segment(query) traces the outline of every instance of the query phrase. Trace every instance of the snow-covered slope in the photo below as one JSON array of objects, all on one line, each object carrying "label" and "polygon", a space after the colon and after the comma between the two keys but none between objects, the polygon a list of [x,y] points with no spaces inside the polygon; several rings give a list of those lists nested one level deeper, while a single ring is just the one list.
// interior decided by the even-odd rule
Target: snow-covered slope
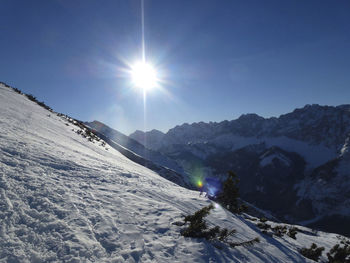
[{"label": "snow-covered slope", "polygon": [[[148,168],[153,171],[157,173],[164,178],[179,185],[180,186],[188,188],[193,190],[195,188],[188,181],[186,176],[171,169],[161,165],[158,162],[163,157],[158,153],[152,154],[152,158],[147,159],[126,148],[99,131],[93,130],[93,133],[101,138],[113,148],[122,154],[130,160],[136,163]],[[150,156],[146,154],[150,150],[144,148],[143,150],[146,151],[142,154],[148,158]],[[160,156],[161,158],[155,158]]]},{"label": "snow-covered slope", "polygon": [[11,89],[0,84],[0,262],[313,262],[300,255],[298,249],[304,246],[309,247],[313,242],[326,248],[322,258],[340,238],[335,234],[303,232],[297,234],[296,241],[288,236],[273,238],[262,233],[253,223],[242,216],[236,216],[217,206],[209,218],[211,223],[237,229],[236,240],[241,241],[258,237],[262,241],[254,246],[218,249],[202,239],[185,238],[180,235],[179,227],[171,223],[181,219],[182,214],[192,213],[210,202],[196,192],[185,189],[168,181],[152,171],[131,161],[102,141],[86,135],[82,136],[81,127],[75,125],[73,120],[62,117],[39,106]]},{"label": "snow-covered slope", "polygon": [[147,148],[142,144],[137,141],[106,125],[98,121],[91,122],[86,122],[85,124],[94,130],[104,135],[115,142],[129,150],[146,159],[151,161],[156,164],[166,167],[175,171],[181,174],[184,173],[183,169],[173,160],[160,153],[161,152],[151,150]]}]

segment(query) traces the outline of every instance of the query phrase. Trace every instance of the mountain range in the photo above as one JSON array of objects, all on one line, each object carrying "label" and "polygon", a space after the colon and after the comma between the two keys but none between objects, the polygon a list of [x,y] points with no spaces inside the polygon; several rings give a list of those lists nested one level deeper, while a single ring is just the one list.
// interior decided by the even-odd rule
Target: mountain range
[{"label": "mountain range", "polygon": [[261,208],[269,211],[280,219],[295,223],[299,223],[330,231],[350,235],[350,160],[349,156],[350,136],[350,105],[330,106],[323,106],[312,104],[277,117],[264,118],[256,114],[245,114],[234,120],[218,122],[185,124],[174,127],[165,134],[155,130],[148,132],[137,131],[128,136],[142,143],[148,148],[159,152],[176,161],[185,171],[185,177],[190,177],[197,173],[202,177],[213,177],[224,178],[228,170],[234,171],[240,179],[240,191],[243,199]]}]

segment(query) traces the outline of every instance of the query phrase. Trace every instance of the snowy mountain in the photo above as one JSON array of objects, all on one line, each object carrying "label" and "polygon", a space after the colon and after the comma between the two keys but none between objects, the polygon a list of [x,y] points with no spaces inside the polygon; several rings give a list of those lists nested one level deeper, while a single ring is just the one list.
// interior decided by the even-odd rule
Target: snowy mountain
[{"label": "snowy mountain", "polygon": [[85,122],[85,125],[91,129],[103,139],[112,147],[121,153],[128,158],[137,163],[147,167],[152,170],[169,180],[176,183],[181,186],[189,188],[193,188],[190,183],[186,179],[187,177],[184,172],[182,168],[173,160],[167,157],[159,152],[148,149],[144,146],[138,142],[100,122],[96,121],[91,122]]},{"label": "snowy mountain", "polygon": [[161,146],[160,143],[162,140],[165,134],[158,130],[154,129],[150,131],[149,131],[146,133],[142,131],[138,130],[137,130],[133,133],[129,135],[129,137],[137,141],[143,145],[147,148],[152,149],[157,149]]},{"label": "snowy mountain", "polygon": [[[216,147],[233,150],[252,144],[258,144],[263,142],[269,145],[278,146],[283,146],[287,150],[297,152],[307,159],[309,166],[316,166],[336,157],[343,145],[350,132],[350,105],[342,105],[337,107],[313,105],[306,105],[304,108],[295,110],[291,113],[282,115],[278,118],[273,117],[266,119],[255,114],[245,114],[235,120],[217,123],[213,122],[207,123],[202,122],[190,124],[184,124],[171,129],[153,145],[149,145],[149,148],[157,150],[169,147],[173,145],[177,145],[196,144],[198,148],[203,144],[213,143]],[[150,142],[155,140],[151,132],[147,132],[143,137],[151,137]],[[131,133],[130,137],[138,140],[141,132],[138,130],[138,137]],[[323,151],[315,156],[315,150],[321,150]],[[205,150],[203,154],[208,154]]]},{"label": "snowy mountain", "polygon": [[94,121],[92,122],[85,122],[86,125],[92,129],[104,135],[110,139],[117,143],[123,147],[147,159],[152,161],[157,164],[167,167],[181,173],[183,172],[183,169],[173,160],[160,153],[161,152],[151,150],[147,148],[142,144],[136,140],[135,140],[108,126],[98,121]]},{"label": "snowy mountain", "polygon": [[[202,122],[177,126],[169,131],[152,145],[148,145],[151,149],[159,151],[178,162],[188,174],[196,173],[200,168],[203,177],[212,176],[221,177],[229,170],[236,171],[241,181],[242,197],[260,208],[270,211],[281,219],[310,225],[329,231],[350,235],[350,160],[344,153],[348,152],[350,136],[350,105],[341,105],[336,107],[315,105],[307,105],[302,108],[276,118],[264,118],[255,114],[245,114],[235,120],[216,123],[206,123]],[[152,142],[156,139],[149,133],[144,133],[143,137],[152,137]],[[139,131],[138,136],[130,135],[134,140],[142,137]]]},{"label": "snowy mountain", "polygon": [[[277,235],[270,233],[277,224],[269,221],[262,223],[257,219],[244,214],[235,216],[216,204],[208,219],[209,223],[236,229],[234,241],[239,242],[259,237],[260,242],[251,246],[223,247],[219,249],[212,243],[203,239],[185,238],[180,234],[179,226],[172,224],[181,219],[183,214],[190,214],[212,202],[195,192],[181,187],[165,179],[154,172],[130,160],[93,133],[81,123],[69,117],[55,112],[29,96],[25,96],[5,85],[0,83],[0,237],[0,262],[314,262],[300,254],[299,250],[314,243],[325,248],[320,259],[326,261],[326,254],[336,244],[350,241],[338,235],[312,231],[303,227],[298,227],[295,239],[289,235]],[[278,228],[281,233],[283,229],[294,229],[294,226],[284,225]],[[261,230],[262,226],[272,230]]]}]

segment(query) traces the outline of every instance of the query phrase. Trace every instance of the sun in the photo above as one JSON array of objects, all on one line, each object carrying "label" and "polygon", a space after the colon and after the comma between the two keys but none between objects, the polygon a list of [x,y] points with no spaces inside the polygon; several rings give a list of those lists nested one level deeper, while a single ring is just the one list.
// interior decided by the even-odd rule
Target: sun
[{"label": "sun", "polygon": [[145,91],[150,90],[156,87],[157,85],[157,76],[156,71],[153,66],[145,62],[139,62],[137,63],[131,67],[131,75],[132,81],[134,86],[141,89]]}]

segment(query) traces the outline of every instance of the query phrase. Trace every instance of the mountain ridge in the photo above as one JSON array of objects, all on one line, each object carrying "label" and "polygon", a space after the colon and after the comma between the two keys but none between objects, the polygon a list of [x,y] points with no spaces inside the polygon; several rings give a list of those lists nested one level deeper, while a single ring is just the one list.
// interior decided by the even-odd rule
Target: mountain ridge
[{"label": "mountain ridge", "polygon": [[[335,120],[337,121],[346,123],[341,123],[342,127],[339,127],[339,130],[344,129],[350,125],[350,104],[346,104],[335,106],[323,106],[316,104],[307,104],[302,108],[298,108],[289,113],[282,114],[278,117],[274,117],[264,118],[254,113],[242,114],[239,118],[228,121],[226,120],[219,122],[211,122],[207,123],[203,122],[195,122],[191,124],[185,123],[181,125],[177,125],[169,130],[165,135],[165,139],[175,133],[179,133],[179,130],[196,129],[218,130],[215,135],[226,132],[240,134],[240,129],[247,128],[251,128],[252,129],[251,133],[245,134],[245,138],[248,135],[266,136],[273,135],[286,135],[291,138],[302,139],[288,130],[281,130],[283,125],[288,124],[288,121],[298,119],[304,122],[305,126],[306,119],[310,119],[322,111],[324,111],[322,117],[326,118],[327,114],[332,115],[337,111],[341,114],[340,118],[345,118],[345,120]],[[152,139],[152,134],[149,132],[138,131],[139,134],[143,133]],[[320,126],[326,124],[328,129],[330,125],[329,123],[314,123]],[[265,129],[271,129],[269,130],[264,130],[257,132],[258,128]],[[135,139],[133,133],[128,136]],[[250,124],[251,122],[254,126],[247,127],[246,126]],[[350,129],[348,127],[345,133],[349,133]],[[233,132],[232,128],[236,128]],[[307,114],[307,117],[302,115]],[[151,148],[156,148],[151,145]],[[319,127],[315,127],[316,130]],[[317,141],[313,142],[317,144]],[[231,127],[236,126],[238,127]]]},{"label": "mountain ridge", "polygon": [[[300,222],[338,215],[345,216],[343,222],[336,231],[350,236],[350,228],[345,226],[350,224],[350,174],[348,153],[350,136],[350,105],[328,106],[323,106],[316,104],[308,104],[289,113],[283,114],[278,117],[264,118],[256,114],[243,114],[239,118],[229,121],[203,123],[205,122],[178,125],[168,131],[159,142],[153,145],[147,145],[152,149],[159,151],[180,163],[188,174],[193,174],[201,166],[203,177],[210,176],[222,177],[227,170],[233,170],[237,172],[242,184],[243,198],[261,208],[268,210],[293,222]],[[285,190],[284,201],[290,208],[290,212],[281,215],[279,206],[274,203],[277,197],[272,198],[279,188]],[[294,169],[299,174],[289,174],[290,180],[275,182],[281,175]],[[275,149],[281,149],[268,160],[261,161],[261,156]],[[287,156],[296,155],[291,160]],[[263,177],[255,176],[264,173]],[[288,161],[287,167],[282,167]],[[144,136],[150,136],[146,132]],[[277,185],[271,188],[273,184]]]}]

